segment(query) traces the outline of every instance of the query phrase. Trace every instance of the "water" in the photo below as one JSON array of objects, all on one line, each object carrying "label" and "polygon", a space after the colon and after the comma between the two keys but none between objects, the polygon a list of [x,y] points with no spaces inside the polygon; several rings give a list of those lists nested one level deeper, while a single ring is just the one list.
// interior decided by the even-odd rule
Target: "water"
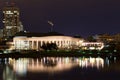
[{"label": "water", "polygon": [[16,59],[12,58],[0,58],[0,80],[120,80],[120,61],[119,57],[114,57],[110,56],[112,57],[103,57],[105,58],[98,57],[94,58],[96,57],[51,57],[33,58],[20,58]]}]

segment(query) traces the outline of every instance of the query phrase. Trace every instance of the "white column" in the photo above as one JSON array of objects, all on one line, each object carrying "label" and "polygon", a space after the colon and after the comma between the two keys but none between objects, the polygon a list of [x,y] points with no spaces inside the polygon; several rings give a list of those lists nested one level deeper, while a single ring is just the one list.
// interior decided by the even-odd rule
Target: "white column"
[{"label": "white column", "polygon": [[32,49],[34,49],[34,41],[32,41]]}]

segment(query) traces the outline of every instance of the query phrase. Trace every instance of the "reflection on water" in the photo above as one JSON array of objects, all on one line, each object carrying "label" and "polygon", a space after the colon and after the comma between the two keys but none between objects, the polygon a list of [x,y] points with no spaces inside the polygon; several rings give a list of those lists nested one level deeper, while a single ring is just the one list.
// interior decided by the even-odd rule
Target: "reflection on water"
[{"label": "reflection on water", "polygon": [[[32,76],[37,73],[38,75],[40,72],[40,76],[42,73],[42,77],[44,72],[45,73],[52,74],[51,76],[56,76],[56,73],[64,74],[63,73],[68,71],[69,73],[67,74],[71,75],[76,75],[74,76],[78,75],[77,77],[81,76],[81,75],[85,74],[85,73],[87,69],[87,72],[86,77],[89,71],[90,74],[88,75],[91,75],[91,73],[95,73],[95,74],[97,73],[93,70],[108,72],[108,70],[113,70],[113,72],[117,70],[118,71],[120,71],[120,68],[118,68],[120,65],[119,59],[120,61],[120,59],[115,57],[104,57],[106,58],[96,57],[98,58],[91,57],[85,58],[87,57],[44,57],[40,58],[20,58],[16,59],[12,58],[6,58],[0,59],[0,69],[3,70],[2,73],[2,79],[0,77],[0,80],[22,80],[24,79],[18,79],[21,77],[26,77],[26,79],[23,80],[27,80],[29,79],[27,79],[28,75],[28,74],[32,73]],[[73,74],[71,70],[73,70],[75,69],[78,71],[76,72],[74,73],[76,74]],[[48,77],[50,76],[48,76],[45,74],[47,78]],[[65,78],[63,77],[61,80],[62,80]],[[92,72],[90,71],[88,70],[92,70]],[[31,76],[30,74],[29,78]],[[102,72],[100,73],[103,74]],[[85,80],[87,79],[82,79]],[[32,78],[31,80],[33,80]]]},{"label": "reflection on water", "polygon": [[9,64],[13,69],[13,71],[20,75],[25,75],[27,71],[27,65],[28,61],[27,60],[29,59],[23,59],[25,58],[21,59],[23,58],[17,60],[10,58],[9,59]]},{"label": "reflection on water", "polygon": [[83,58],[78,61],[81,68],[82,67],[87,67],[85,68],[90,67],[95,67],[99,69],[99,68],[103,68],[104,66],[104,60],[101,58],[93,58],[89,57],[91,58]]},{"label": "reflection on water", "polygon": [[3,80],[18,80],[16,76],[12,70],[6,65],[6,66],[3,71]]},{"label": "reflection on water", "polygon": [[13,69],[17,74],[24,75],[28,72],[26,71],[33,72],[55,72],[68,70],[75,67],[79,67],[78,66],[82,68],[92,67],[96,67],[97,69],[105,67],[104,66],[104,61],[103,59],[98,57],[99,58],[95,58],[89,57],[91,58],[87,58],[81,57],[83,58],[66,57],[44,57],[42,58],[33,59],[31,58],[21,58],[16,60],[16,59],[9,58],[9,63],[13,68]]},{"label": "reflection on water", "polygon": [[7,58],[0,58],[0,73],[3,73],[1,74],[0,75],[0,80],[18,80],[12,69],[10,68],[8,63],[9,59]]},{"label": "reflection on water", "polygon": [[8,60],[8,58],[0,58],[0,64],[4,64],[2,63],[7,64]]}]

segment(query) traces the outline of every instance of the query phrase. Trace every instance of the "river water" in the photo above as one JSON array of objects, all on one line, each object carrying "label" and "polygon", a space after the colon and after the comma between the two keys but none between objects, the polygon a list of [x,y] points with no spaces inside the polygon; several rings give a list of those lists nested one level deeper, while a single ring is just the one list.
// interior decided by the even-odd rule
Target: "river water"
[{"label": "river water", "polygon": [[0,80],[120,80],[120,59],[119,57],[115,57],[109,56],[111,57],[103,57],[105,58],[99,57],[49,57],[31,58],[16,58],[18,59],[12,58],[0,58]]}]

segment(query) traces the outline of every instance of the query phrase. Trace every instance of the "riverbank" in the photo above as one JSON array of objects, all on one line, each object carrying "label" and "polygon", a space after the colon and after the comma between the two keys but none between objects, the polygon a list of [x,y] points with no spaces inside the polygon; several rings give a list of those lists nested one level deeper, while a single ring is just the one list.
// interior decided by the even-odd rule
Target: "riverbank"
[{"label": "riverbank", "polygon": [[101,56],[99,57],[104,57],[109,56],[107,57],[112,56],[120,56],[120,54],[116,52],[117,53],[104,52],[100,53],[99,51],[84,51],[80,52],[79,50],[79,52],[73,51],[48,51],[36,52],[38,51],[34,52],[30,51],[32,52],[23,52],[25,53],[21,52],[23,53],[17,52],[6,54],[0,54],[0,58],[10,58],[8,57],[13,58],[28,58],[26,57],[30,58],[31,56],[32,58],[36,57],[34,58],[39,57],[79,57],[83,56],[87,57],[91,56],[92,57],[96,57]]}]

